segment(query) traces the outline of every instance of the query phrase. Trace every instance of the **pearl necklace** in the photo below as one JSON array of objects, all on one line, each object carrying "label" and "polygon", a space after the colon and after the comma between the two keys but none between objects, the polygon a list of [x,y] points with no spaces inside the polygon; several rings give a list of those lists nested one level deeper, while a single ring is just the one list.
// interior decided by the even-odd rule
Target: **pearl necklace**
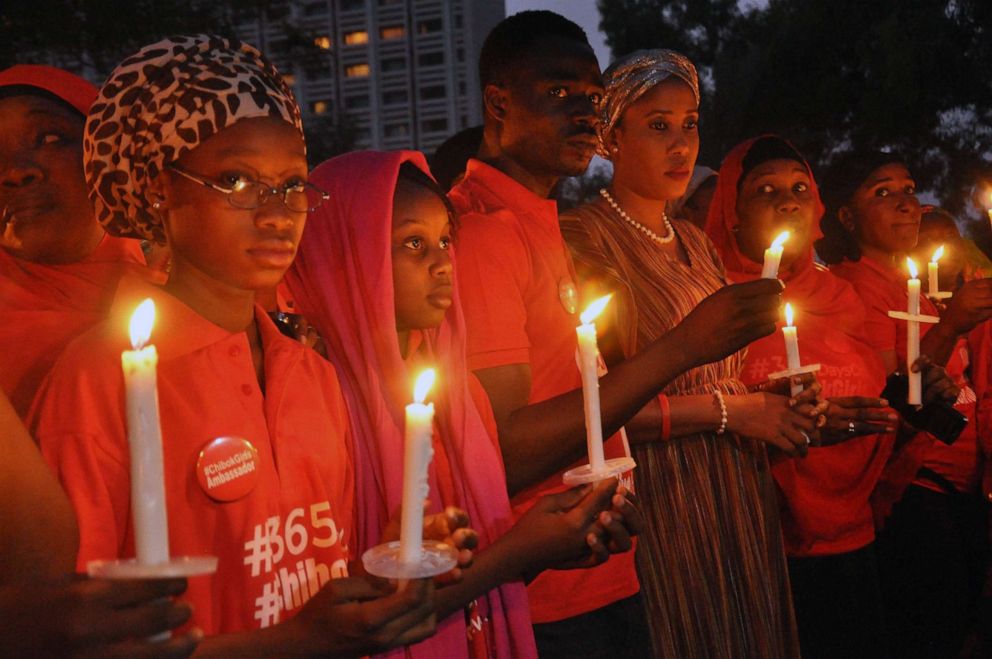
[{"label": "pearl necklace", "polygon": [[660,245],[664,245],[670,243],[675,237],[675,231],[667,215],[664,211],[662,216],[666,229],[666,236],[660,236],[652,230],[631,218],[619,205],[605,187],[599,191],[600,195],[604,198],[618,215],[626,222],[643,233],[653,241]]}]

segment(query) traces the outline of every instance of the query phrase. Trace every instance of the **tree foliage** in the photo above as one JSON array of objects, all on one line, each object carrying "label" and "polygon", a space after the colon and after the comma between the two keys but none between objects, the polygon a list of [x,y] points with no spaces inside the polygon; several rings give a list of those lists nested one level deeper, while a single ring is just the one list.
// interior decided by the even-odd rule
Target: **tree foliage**
[{"label": "tree foliage", "polygon": [[[861,147],[891,147],[907,155],[921,188],[933,194],[940,204],[963,219],[984,214],[992,184],[992,6],[987,0],[884,0],[770,0],[766,6],[742,11],[734,0],[598,0],[603,29],[616,56],[641,48],[667,47],[682,51],[698,64],[706,84],[702,110],[702,161],[714,165],[740,140],[765,132],[776,132],[793,140],[817,169],[839,153]],[[987,218],[975,236],[988,240]]]}]

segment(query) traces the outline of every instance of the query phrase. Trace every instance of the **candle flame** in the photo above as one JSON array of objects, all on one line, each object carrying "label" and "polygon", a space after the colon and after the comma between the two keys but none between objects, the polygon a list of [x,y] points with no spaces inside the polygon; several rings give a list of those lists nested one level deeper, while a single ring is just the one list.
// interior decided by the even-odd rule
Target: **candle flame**
[{"label": "candle flame", "polygon": [[786,303],[784,312],[787,326],[792,328],[794,319],[793,310],[790,303]]},{"label": "candle flame", "polygon": [[588,324],[593,322],[601,313],[611,299],[613,294],[612,293],[599,298],[590,303],[586,309],[580,315],[581,324]]},{"label": "candle flame", "polygon": [[912,258],[908,257],[907,256],[906,261],[907,267],[911,276],[911,278],[916,279],[918,276],[918,270],[916,265]]},{"label": "candle flame", "polygon": [[940,245],[934,252],[931,258],[931,263],[937,263],[944,253],[944,245]]},{"label": "candle flame", "polygon": [[772,249],[781,249],[790,236],[790,231],[783,231],[775,238],[770,247]]},{"label": "candle flame", "polygon": [[129,327],[129,331],[131,343],[134,350],[138,350],[144,347],[149,340],[152,328],[155,318],[155,304],[151,298],[147,298],[140,303],[131,316]]},{"label": "candle flame", "polygon": [[430,389],[435,382],[436,374],[434,368],[429,368],[420,373],[416,380],[414,388],[414,401],[417,403],[423,403]]}]

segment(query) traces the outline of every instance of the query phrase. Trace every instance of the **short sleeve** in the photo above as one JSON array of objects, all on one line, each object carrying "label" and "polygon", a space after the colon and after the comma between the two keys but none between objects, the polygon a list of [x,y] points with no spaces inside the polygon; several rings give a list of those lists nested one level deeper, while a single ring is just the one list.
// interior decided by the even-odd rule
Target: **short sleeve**
[{"label": "short sleeve", "polygon": [[531,267],[526,245],[505,212],[489,214],[470,213],[462,216],[455,238],[455,266],[461,304],[467,328],[467,358],[470,371],[506,365],[529,363],[530,341],[526,330],[527,316],[525,301],[525,286]]}]

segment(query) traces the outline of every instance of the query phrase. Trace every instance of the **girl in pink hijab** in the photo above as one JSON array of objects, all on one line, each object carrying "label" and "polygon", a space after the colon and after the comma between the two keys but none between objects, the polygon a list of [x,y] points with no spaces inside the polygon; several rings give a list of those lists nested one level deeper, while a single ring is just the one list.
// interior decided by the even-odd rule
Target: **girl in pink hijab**
[{"label": "girl in pink hijab", "polygon": [[332,159],[315,169],[310,180],[330,192],[330,199],[310,216],[295,263],[285,278],[300,311],[318,328],[341,380],[356,442],[357,536],[350,543],[354,556],[379,543],[385,525],[402,501],[404,405],[411,401],[413,378],[423,367],[435,367],[439,377],[430,397],[436,407],[433,460],[430,469],[430,513],[454,505],[467,511],[479,536],[479,553],[460,583],[437,591],[439,628],[436,637],[405,650],[411,657],[536,657],[523,579],[547,567],[601,562],[610,552],[631,547],[625,526],[635,514],[614,480],[546,497],[513,526],[500,452],[470,395],[470,379],[465,363],[464,326],[454,282],[451,244],[453,211],[418,152],[358,152]]}]

